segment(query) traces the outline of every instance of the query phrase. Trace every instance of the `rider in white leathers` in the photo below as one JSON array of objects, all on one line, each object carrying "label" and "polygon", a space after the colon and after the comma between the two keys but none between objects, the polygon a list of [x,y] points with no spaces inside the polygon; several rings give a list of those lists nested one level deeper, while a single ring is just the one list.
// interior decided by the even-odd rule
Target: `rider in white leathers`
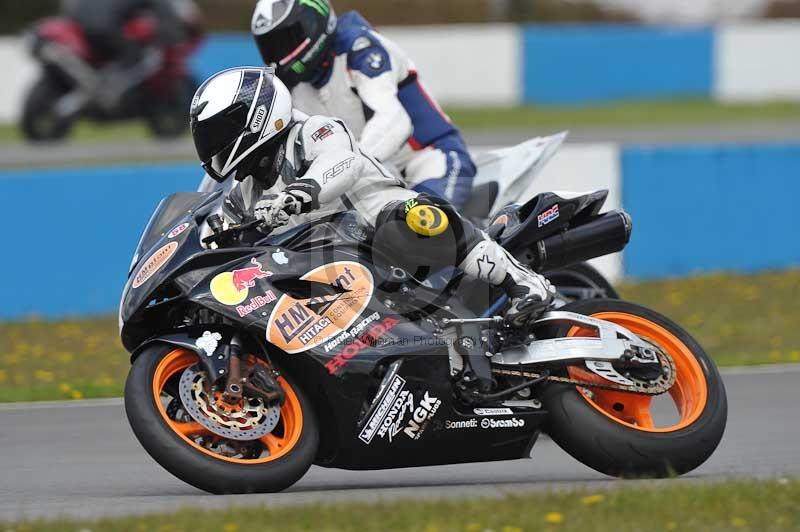
[{"label": "rider in white leathers", "polygon": [[459,132],[422,84],[412,61],[397,45],[378,33],[358,12],[349,12],[338,18],[327,0],[259,0],[253,16],[252,31],[264,61],[277,69],[278,76],[291,88],[296,108],[306,113],[340,117],[356,135],[363,149],[381,161],[396,168],[413,189],[446,199],[460,209],[469,197],[476,172],[476,167]]},{"label": "rider in white leathers", "polygon": [[[361,150],[348,128],[340,120],[319,116],[309,117],[293,112],[291,94],[270,69],[238,68],[217,74],[201,86],[194,99],[191,111],[191,129],[198,154],[209,176],[219,182],[238,181],[227,193],[224,210],[230,220],[260,219],[273,233],[284,232],[286,228],[345,211],[357,211],[374,232],[372,246],[379,249],[397,265],[419,276],[448,267],[458,267],[469,277],[503,288],[510,297],[512,305],[506,316],[512,321],[527,320],[541,312],[553,299],[554,289],[544,278],[521,265],[500,245],[459,215],[447,202],[408,190],[376,161]],[[489,366],[483,353],[478,353],[475,363]],[[490,386],[491,380],[487,370],[482,381],[484,386]]]}]

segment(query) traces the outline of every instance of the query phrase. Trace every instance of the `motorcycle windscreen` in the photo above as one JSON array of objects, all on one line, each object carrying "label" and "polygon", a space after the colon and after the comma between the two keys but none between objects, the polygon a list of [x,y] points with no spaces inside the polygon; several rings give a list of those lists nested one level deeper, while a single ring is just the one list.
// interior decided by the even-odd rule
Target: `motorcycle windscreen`
[{"label": "motorcycle windscreen", "polygon": [[221,190],[209,193],[188,193],[184,192],[171,195],[161,201],[151,217],[141,237],[136,249],[129,273],[133,271],[138,264],[161,239],[164,235],[175,229],[191,210],[194,214],[221,198]]}]

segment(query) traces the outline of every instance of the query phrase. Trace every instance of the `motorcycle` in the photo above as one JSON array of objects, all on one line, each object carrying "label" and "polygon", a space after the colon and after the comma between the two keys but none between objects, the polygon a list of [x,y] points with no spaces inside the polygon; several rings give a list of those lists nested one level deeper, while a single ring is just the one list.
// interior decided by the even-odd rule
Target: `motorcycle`
[{"label": "motorcycle", "polygon": [[204,39],[199,19],[183,14],[187,37],[185,41],[164,48],[155,44],[158,21],[144,13],[129,21],[121,30],[128,40],[138,43],[145,51],[143,58],[127,72],[121,73],[112,68],[112,60],[94,51],[79,24],[67,18],[48,18],[38,24],[25,35],[31,54],[42,66],[42,74],[29,91],[24,104],[20,126],[25,138],[31,141],[53,141],[65,138],[77,120],[84,118],[105,122],[143,118],[154,135],[161,138],[173,138],[185,133],[188,121],[187,110],[198,84],[188,69],[188,60]]},{"label": "motorcycle", "polygon": [[[656,312],[622,300],[584,299],[548,311],[524,327],[513,327],[502,317],[509,304],[501,291],[455,274],[443,288],[434,286],[393,265],[371,240],[372,230],[353,212],[345,212],[268,237],[254,230],[258,221],[226,226],[218,214],[223,193],[176,193],[159,204],[138,244],[120,306],[120,336],[133,362],[125,387],[125,412],[138,441],[161,466],[183,481],[211,493],[280,492],[297,482],[312,465],[357,470],[385,469],[527,458],[542,430],[574,458],[602,473],[623,477],[662,477],[687,473],[707,461],[721,440],[727,419],[726,391],[712,359],[682,327]],[[567,198],[551,193],[540,194],[521,206],[508,207],[491,221],[490,234],[518,258],[538,271],[576,263],[623,249],[631,236],[631,218],[622,211],[601,212],[607,191]],[[477,376],[489,373],[495,382],[491,390],[473,386]]]}]

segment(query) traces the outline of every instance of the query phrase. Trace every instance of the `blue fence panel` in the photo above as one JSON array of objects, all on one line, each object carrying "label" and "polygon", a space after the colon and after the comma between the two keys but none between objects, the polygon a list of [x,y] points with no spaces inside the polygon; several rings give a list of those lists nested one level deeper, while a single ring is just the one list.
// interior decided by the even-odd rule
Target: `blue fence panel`
[{"label": "blue fence panel", "polygon": [[140,235],[158,202],[171,192],[195,190],[202,174],[197,164],[171,164],[156,166],[137,166],[82,169],[6,172],[0,172],[0,196],[3,200],[4,218],[9,227],[3,238],[3,259],[0,263],[0,318],[18,318],[33,314],[45,316],[83,315],[115,311],[132,256]]},{"label": "blue fence panel", "polygon": [[524,51],[523,93],[526,103],[543,104],[586,104],[611,100],[634,99],[655,99],[669,97],[711,97],[713,81],[713,28],[685,29],[616,25],[568,26],[525,26],[523,41]]},{"label": "blue fence panel", "polygon": [[192,59],[192,68],[200,81],[207,79],[212,75],[225,69],[240,66],[257,66],[264,65],[251,35],[247,33],[221,33],[211,35],[198,52]]},{"label": "blue fence panel", "polygon": [[632,147],[623,150],[623,203],[634,219],[633,239],[625,254],[626,274],[635,277],[656,277],[684,275],[699,271],[722,270],[751,271],[800,265],[800,226],[797,203],[800,196],[800,144],[778,145],[713,147],[647,148]]}]

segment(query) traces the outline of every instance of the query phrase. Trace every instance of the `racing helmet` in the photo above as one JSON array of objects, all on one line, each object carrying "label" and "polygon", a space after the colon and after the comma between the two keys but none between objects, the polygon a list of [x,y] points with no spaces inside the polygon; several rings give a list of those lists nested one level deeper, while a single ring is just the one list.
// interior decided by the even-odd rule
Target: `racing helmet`
[{"label": "racing helmet", "polygon": [[210,177],[221,183],[235,172],[237,181],[251,175],[268,186],[275,184],[285,157],[284,136],[290,131],[292,122],[292,99],[288,89],[274,74],[274,69],[258,67],[241,67],[223,71],[213,76],[201,85],[194,97],[190,112],[190,126],[196,150],[203,167]]},{"label": "racing helmet", "polygon": [[266,64],[274,67],[279,77],[291,88],[302,82],[312,80],[331,51],[338,18],[328,0],[258,0],[252,19],[251,30],[263,60]]}]

